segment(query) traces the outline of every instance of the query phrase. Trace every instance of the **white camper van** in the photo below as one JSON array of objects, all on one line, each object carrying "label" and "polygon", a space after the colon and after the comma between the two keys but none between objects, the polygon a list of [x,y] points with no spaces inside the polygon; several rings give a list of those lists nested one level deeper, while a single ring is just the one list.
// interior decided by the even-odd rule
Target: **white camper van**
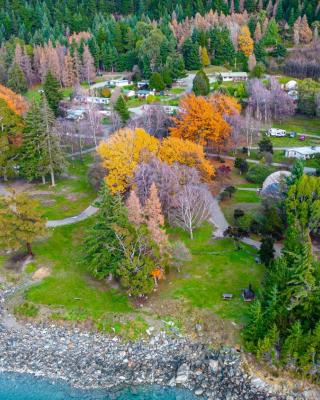
[{"label": "white camper van", "polygon": [[267,132],[267,136],[276,137],[285,137],[286,135],[286,130],[275,128],[270,128]]}]

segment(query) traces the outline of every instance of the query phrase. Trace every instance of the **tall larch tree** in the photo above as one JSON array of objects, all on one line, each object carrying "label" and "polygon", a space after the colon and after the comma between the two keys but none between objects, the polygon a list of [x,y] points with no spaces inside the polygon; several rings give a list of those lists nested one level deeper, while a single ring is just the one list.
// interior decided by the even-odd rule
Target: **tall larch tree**
[{"label": "tall larch tree", "polygon": [[200,47],[200,54],[202,66],[205,67],[210,65],[210,59],[206,47]]},{"label": "tall larch tree", "polygon": [[144,212],[146,219],[146,223],[150,234],[154,242],[158,245],[161,252],[164,252],[168,243],[168,238],[163,228],[164,224],[164,218],[161,205],[158,194],[158,190],[154,182],[150,188],[149,196],[147,200],[144,208]]},{"label": "tall larch tree", "polygon": [[85,44],[82,58],[83,62],[83,68],[82,66],[83,71],[82,73],[85,80],[89,83],[95,79],[96,73],[94,62],[94,60],[92,56],[88,46],[86,45]]},{"label": "tall larch tree", "polygon": [[60,141],[54,126],[55,122],[54,114],[53,113],[45,96],[42,96],[41,109],[42,120],[44,131],[44,142],[42,143],[43,151],[44,149],[43,156],[45,161],[51,178],[51,184],[54,188],[55,184],[55,177],[56,173],[61,173],[64,171],[66,162],[60,143]]},{"label": "tall larch tree", "polygon": [[68,50],[67,54],[65,56],[64,60],[63,77],[62,75],[63,85],[66,87],[70,87],[74,86],[77,80],[77,79],[74,62],[73,58],[71,55],[70,51]]},{"label": "tall larch tree", "polygon": [[250,32],[248,26],[244,25],[246,26],[241,27],[238,37],[238,40],[239,50],[243,53],[248,57],[252,54],[254,46],[254,42],[252,38],[251,37]]},{"label": "tall larch tree", "polygon": [[139,226],[143,224],[145,220],[143,212],[140,201],[134,190],[132,190],[127,200],[126,205],[128,212],[128,216],[129,222],[135,225],[135,226]]}]

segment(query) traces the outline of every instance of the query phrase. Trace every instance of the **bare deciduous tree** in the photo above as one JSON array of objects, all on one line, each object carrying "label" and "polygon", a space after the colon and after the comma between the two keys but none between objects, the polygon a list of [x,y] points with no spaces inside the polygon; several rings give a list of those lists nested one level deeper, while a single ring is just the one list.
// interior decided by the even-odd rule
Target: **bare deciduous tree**
[{"label": "bare deciduous tree", "polygon": [[150,105],[145,108],[145,110],[143,114],[132,119],[129,123],[129,127],[133,129],[138,128],[142,128],[152,135],[158,138],[162,138],[167,136],[168,134],[169,127],[173,125],[171,119],[165,111],[163,106],[159,105]]},{"label": "bare deciduous tree", "polygon": [[180,192],[176,199],[176,207],[174,213],[174,217],[173,221],[175,225],[180,227],[188,232],[192,240],[194,229],[200,226],[205,221],[210,219],[211,215],[211,195],[205,186],[187,184]]},{"label": "bare deciduous tree", "polygon": [[88,115],[88,121],[90,126],[91,134],[92,134],[95,146],[97,146],[97,136],[102,133],[102,115],[99,111],[96,105],[92,103],[88,103],[87,107]]},{"label": "bare deciduous tree", "polygon": [[187,184],[199,185],[201,181],[200,175],[196,169],[178,164],[169,165],[155,158],[148,163],[143,163],[139,165],[135,172],[134,182],[137,188],[137,194],[143,206],[148,198],[150,188],[153,182],[156,184],[158,191],[159,199],[161,203],[163,212],[167,219],[171,222],[176,204],[176,198],[184,186]]}]

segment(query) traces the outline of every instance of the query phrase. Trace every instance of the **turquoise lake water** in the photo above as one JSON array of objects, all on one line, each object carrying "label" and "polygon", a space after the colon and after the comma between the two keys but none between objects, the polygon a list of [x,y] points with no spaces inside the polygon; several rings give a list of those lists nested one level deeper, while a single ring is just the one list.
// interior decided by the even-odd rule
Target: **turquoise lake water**
[{"label": "turquoise lake water", "polygon": [[186,391],[174,389],[161,388],[156,386],[144,388],[138,388],[128,389],[115,393],[110,393],[103,391],[86,391],[74,389],[62,382],[54,382],[40,378],[37,378],[30,375],[10,374],[0,374],[0,400],[194,400],[199,398]]}]

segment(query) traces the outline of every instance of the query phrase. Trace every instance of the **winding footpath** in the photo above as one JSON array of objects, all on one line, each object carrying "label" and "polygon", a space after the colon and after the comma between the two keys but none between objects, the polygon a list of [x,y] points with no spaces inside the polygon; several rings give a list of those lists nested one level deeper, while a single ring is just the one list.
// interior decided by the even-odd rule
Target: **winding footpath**
[{"label": "winding footpath", "polygon": [[[229,225],[220,206],[218,198],[212,196],[211,207],[211,216],[210,221],[216,228],[214,235],[215,238],[223,238],[223,232],[227,229]],[[47,228],[54,228],[74,224],[85,220],[93,216],[98,212],[98,208],[92,205],[91,205],[78,215],[58,220],[49,220],[46,224]],[[257,249],[261,248],[260,247],[260,242],[247,237],[241,239],[242,242],[251,246]],[[7,196],[9,193],[4,186],[5,185],[0,184],[0,196]],[[276,244],[275,247],[276,255],[279,256],[281,255],[281,245]]]}]

